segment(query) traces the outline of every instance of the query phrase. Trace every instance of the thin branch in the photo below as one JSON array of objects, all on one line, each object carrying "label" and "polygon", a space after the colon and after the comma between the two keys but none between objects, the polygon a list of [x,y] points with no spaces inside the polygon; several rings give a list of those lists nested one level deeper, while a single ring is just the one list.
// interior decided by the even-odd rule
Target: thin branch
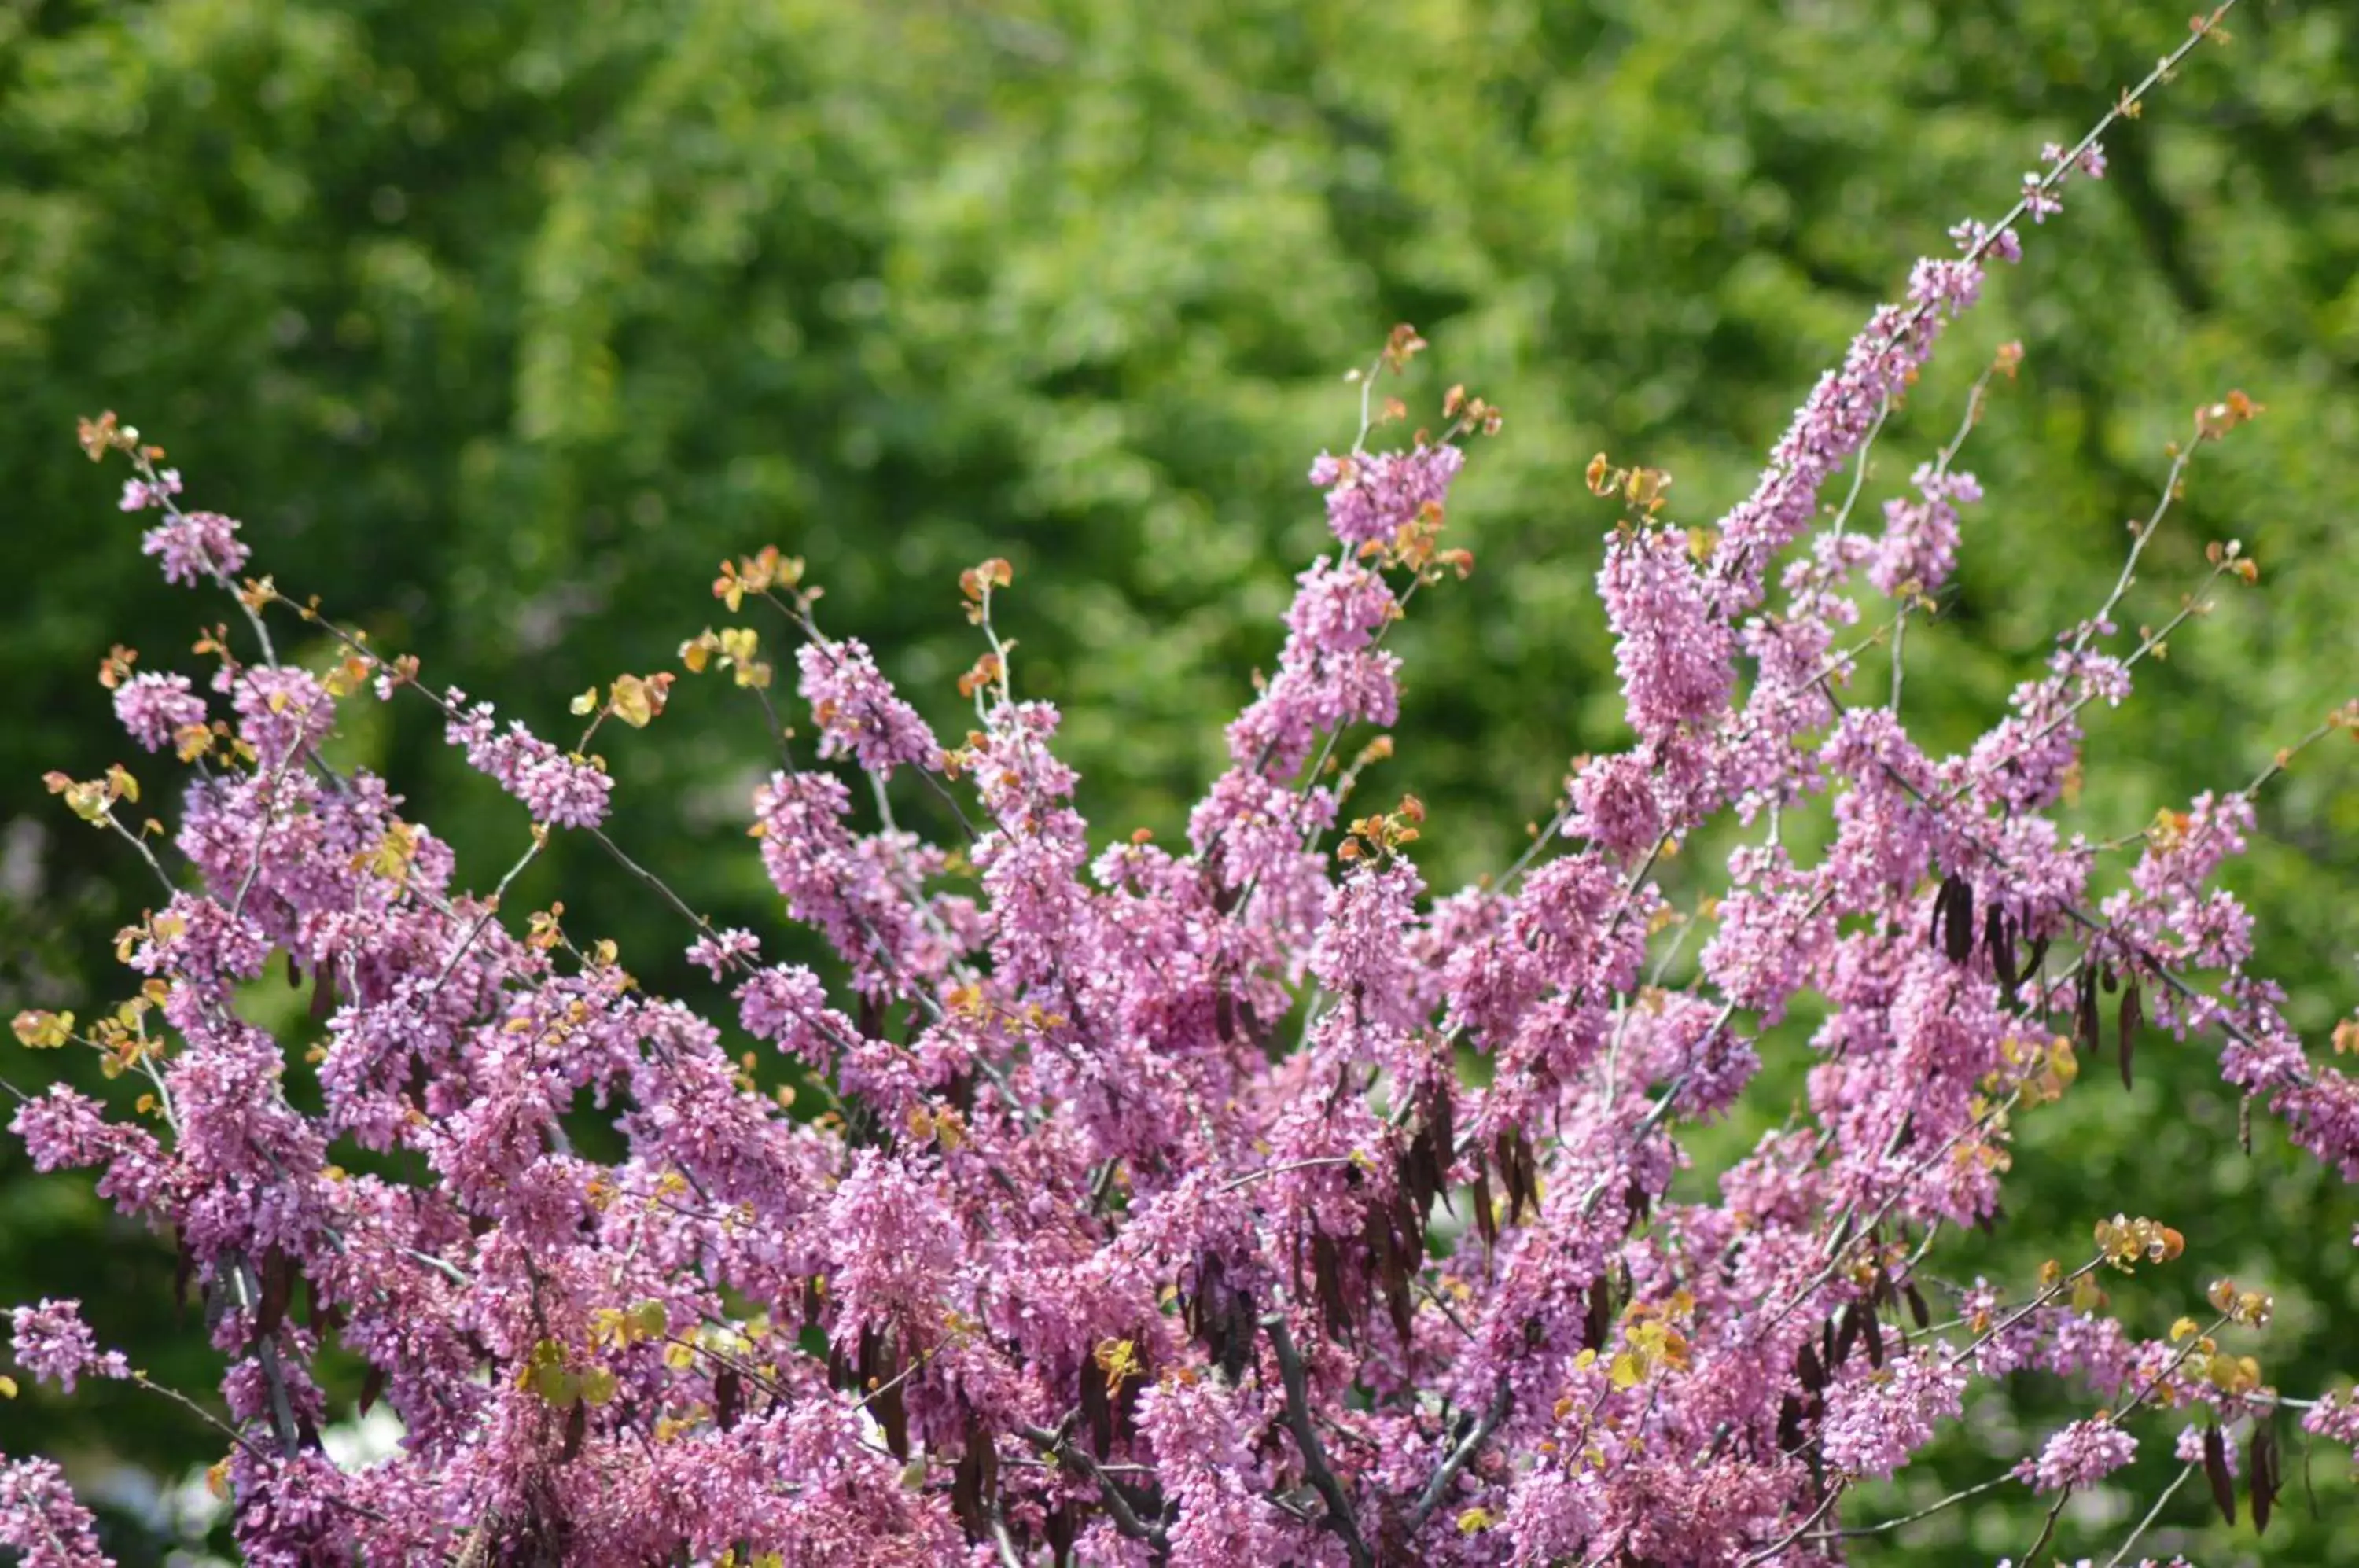
[{"label": "thin branch", "polygon": [[1407,1524],[1413,1534],[1440,1504],[1455,1479],[1474,1458],[1508,1413],[1513,1402],[1512,1388],[1503,1376],[1494,1397],[1472,1430],[1443,1460],[1419,1496],[1410,1511]]},{"label": "thin branch", "polygon": [[1309,1413],[1306,1375],[1302,1360],[1292,1340],[1283,1310],[1262,1318],[1278,1363],[1286,1398],[1287,1424],[1304,1464],[1307,1479],[1326,1503],[1328,1510],[1322,1523],[1342,1540],[1353,1568],[1374,1568],[1375,1559],[1362,1538],[1350,1499],[1332,1470]]}]

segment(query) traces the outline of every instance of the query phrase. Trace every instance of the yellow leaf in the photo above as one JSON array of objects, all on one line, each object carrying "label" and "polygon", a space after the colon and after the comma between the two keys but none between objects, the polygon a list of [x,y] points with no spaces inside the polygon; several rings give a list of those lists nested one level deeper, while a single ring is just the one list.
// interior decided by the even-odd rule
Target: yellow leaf
[{"label": "yellow leaf", "polygon": [[570,712],[577,716],[590,714],[598,705],[596,686],[592,685],[571,700]]},{"label": "yellow leaf", "polygon": [[27,1049],[45,1050],[61,1048],[71,1037],[75,1015],[70,1011],[55,1013],[38,1009],[27,1009],[16,1014],[11,1025],[16,1037]]},{"label": "yellow leaf", "polygon": [[63,791],[68,807],[80,818],[95,825],[103,823],[108,815],[110,802],[103,782],[93,780],[73,782]]},{"label": "yellow leaf", "polygon": [[1609,1373],[1612,1385],[1618,1389],[1627,1389],[1644,1379],[1645,1372],[1641,1360],[1630,1351],[1616,1353],[1610,1365]]},{"label": "yellow leaf", "polygon": [[18,1388],[13,1378],[0,1374],[0,1399],[15,1399],[17,1396]]},{"label": "yellow leaf", "polygon": [[1460,1531],[1464,1534],[1472,1534],[1491,1529],[1495,1520],[1484,1508],[1478,1507],[1467,1509],[1459,1516],[1456,1522]]},{"label": "yellow leaf", "polygon": [[651,692],[646,682],[639,677],[625,675],[616,679],[612,687],[610,703],[616,716],[634,728],[645,728],[654,715],[655,708]]}]

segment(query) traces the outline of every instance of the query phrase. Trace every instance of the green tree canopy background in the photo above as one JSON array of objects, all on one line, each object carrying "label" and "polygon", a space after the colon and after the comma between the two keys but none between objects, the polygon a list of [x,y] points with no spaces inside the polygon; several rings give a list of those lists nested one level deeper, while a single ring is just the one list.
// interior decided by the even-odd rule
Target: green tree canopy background
[{"label": "green tree canopy background", "polygon": [[[0,573],[16,590],[0,635],[0,1007],[95,1007],[127,990],[108,938],[154,896],[124,855],[45,796],[39,775],[136,762],[91,674],[114,642],[166,669],[228,607],[163,587],[71,438],[75,415],[117,408],[189,474],[191,502],[236,515],[278,585],[552,734],[583,685],[675,666],[678,643],[723,614],[704,591],[718,559],[769,541],[809,558],[831,630],[863,637],[949,735],[972,647],[954,576],[986,554],[1012,558],[1020,685],[1060,703],[1093,822],[1176,836],[1322,527],[1308,460],[1352,440],[1357,397],[1338,376],[1405,320],[1434,344],[1404,392],[1425,412],[1458,380],[1507,409],[1452,506],[1475,576],[1421,595],[1397,644],[1410,660],[1399,753],[1368,786],[1428,800],[1427,875],[1444,888],[1505,865],[1549,808],[1571,757],[1625,739],[1593,573],[1612,514],[1581,482],[1593,452],[1671,470],[1676,518],[1702,526],[1742,495],[1810,380],[1954,221],[2004,212],[2043,141],[2071,141],[2185,26],[2171,6],[2048,0],[1069,1],[857,6],[810,0],[179,0],[165,5],[5,0],[0,17]],[[1967,384],[2006,340],[2027,351],[1960,459],[1984,480],[1953,589],[1906,644],[1906,712],[1938,744],[1968,744],[2062,627],[2099,604],[2194,406],[2240,386],[2269,411],[2202,460],[2125,607],[2128,625],[2168,617],[2213,539],[2241,538],[2264,568],[2093,728],[2080,826],[2112,838],[2206,788],[2234,788],[2350,691],[2359,373],[2359,12],[2256,0],[2109,149],[2112,173],[2027,239],[1877,445],[1863,506],[1895,493],[1957,424]],[[2279,1321],[2253,1349],[2288,1393],[2313,1393],[2358,1369],[2353,1196],[2260,1125],[2248,1158],[2206,1040],[2150,1050],[2134,1092],[2096,1073],[2023,1126],[2007,1229],[1937,1253],[1944,1269],[2017,1285],[2117,1209],[2178,1225],[2189,1258],[2116,1297],[2135,1328],[2158,1333],[2221,1273],[2278,1291]],[[613,747],[620,839],[717,918],[774,931],[780,917],[741,832],[768,736],[720,687],[685,687],[658,727]],[[0,1301],[78,1292],[103,1333],[167,1380],[209,1388],[215,1361],[172,1312],[169,1244],[114,1223],[83,1181],[34,1179],[14,1141],[0,1150]],[[2241,887],[2314,1040],[2354,999],[2359,799],[2347,745],[2271,786]],[[523,845],[526,823],[413,707],[389,706],[338,744],[387,775],[487,886]],[[0,1449],[174,1469],[217,1456],[202,1426],[112,1389],[0,1406]],[[512,897],[614,938],[648,983],[696,992],[677,926],[577,844],[560,844]],[[1846,1508],[1867,1523],[1979,1480],[2082,1407],[2078,1394],[2026,1376],[1897,1487]],[[1966,1563],[2028,1545],[2038,1514],[2019,1487],[1861,1547],[1863,1559]],[[2321,1454],[2313,1476],[2324,1522],[2291,1507],[2266,1542],[2288,1562],[2359,1561],[2332,1517],[2353,1499],[2344,1459]],[[1780,1033],[1743,1119],[1698,1146],[1700,1182],[1799,1092],[1807,1020]],[[2187,1487],[2157,1538],[2221,1563],[2256,1553]],[[2066,1518],[2063,1545],[2098,1552],[2128,1494],[2101,1492]],[[1711,888],[1714,845],[1696,844],[1666,880],[1688,907]],[[2133,1481],[2142,1504],[2174,1471],[2153,1421]],[[0,1076],[29,1088],[58,1063],[12,1053]]]}]

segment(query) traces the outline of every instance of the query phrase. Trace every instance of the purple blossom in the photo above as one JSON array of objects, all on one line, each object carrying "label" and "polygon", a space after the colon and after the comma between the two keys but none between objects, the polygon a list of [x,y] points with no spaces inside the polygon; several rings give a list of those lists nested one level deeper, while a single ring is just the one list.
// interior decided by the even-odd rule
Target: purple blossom
[{"label": "purple blossom", "polygon": [[194,694],[189,677],[176,673],[144,672],[134,676],[114,691],[114,705],[118,719],[136,740],[151,753],[174,746],[177,733],[186,727],[203,724],[207,715],[204,701]]},{"label": "purple blossom", "polygon": [[2108,1421],[2090,1420],[2074,1422],[2051,1438],[2035,1461],[2027,1461],[2017,1471],[2041,1491],[2086,1486],[2130,1463],[2137,1448],[2136,1439]]},{"label": "purple blossom", "polygon": [[142,536],[142,553],[159,557],[167,582],[193,586],[217,576],[232,577],[244,566],[251,552],[236,537],[240,524],[217,513],[201,512],[177,513]]},{"label": "purple blossom", "polygon": [[940,748],[917,712],[897,695],[876,666],[867,648],[855,638],[833,643],[808,642],[798,653],[801,694],[810,704],[821,733],[821,756],[827,757],[852,756],[863,768],[888,779],[896,765],[911,764],[932,770],[940,768]]},{"label": "purple blossom", "polygon": [[560,752],[554,746],[533,735],[520,721],[512,721],[506,733],[496,731],[492,704],[484,702],[464,709],[465,695],[453,687],[445,697],[452,714],[445,724],[448,743],[464,747],[469,764],[496,780],[506,791],[527,806],[535,822],[576,828],[595,828],[604,820],[614,780],[588,759]]},{"label": "purple blossom", "polygon": [[1325,489],[1330,528],[1347,545],[1390,542],[1399,529],[1416,519],[1427,506],[1440,506],[1465,459],[1462,450],[1447,443],[1421,445],[1406,452],[1336,456],[1322,452],[1310,471],[1310,483]]},{"label": "purple blossom", "polygon": [[72,1300],[45,1300],[37,1307],[14,1308],[12,1350],[17,1363],[38,1378],[55,1383],[70,1394],[82,1375],[122,1380],[130,1377],[130,1367],[121,1352],[99,1352],[92,1332],[80,1318],[80,1302]]},{"label": "purple blossom", "polygon": [[1700,724],[1723,708],[1734,682],[1734,639],[1712,612],[1703,578],[1689,553],[1685,537],[1670,529],[1641,528],[1616,535],[1610,542],[1598,580],[1600,595],[1616,636],[1615,660],[1622,681],[1628,721],[1643,740],[1661,741],[1683,726]]},{"label": "purple blossom", "polygon": [[137,477],[125,481],[118,509],[126,512],[135,512],[166,505],[166,497],[179,495],[183,487],[178,470],[167,469],[160,472],[155,484]]},{"label": "purple blossom", "polygon": [[1959,506],[1979,502],[1982,493],[1978,483],[1971,474],[1949,473],[1930,463],[1919,466],[1910,481],[1918,492],[1915,499],[1895,498],[1885,505],[1886,529],[1868,575],[1879,591],[1893,595],[1912,582],[1919,593],[1933,594],[1945,583],[1955,563],[1959,535]]},{"label": "purple blossom", "polygon": [[1939,1352],[1904,1356],[1883,1370],[1862,1368],[1826,1391],[1827,1414],[1821,1433],[1821,1451],[1830,1465],[1862,1476],[1890,1477],[1917,1451],[1931,1441],[1939,1422],[1958,1417],[1966,1373]]},{"label": "purple blossom", "polygon": [[[831,769],[774,773],[750,802],[761,872],[805,935],[714,927],[652,866],[636,873],[690,913],[690,962],[729,988],[734,1018],[658,996],[558,909],[510,909],[375,777],[322,756],[342,688],[262,657],[216,679],[252,757],[204,768],[179,806],[173,895],[121,939],[139,999],[93,1026],[28,1009],[25,1043],[129,1029],[149,1044],[108,1101],[52,1086],[10,1118],[39,1171],[85,1168],[121,1212],[176,1235],[224,1367],[217,1395],[249,1437],[226,1460],[237,1551],[254,1564],[435,1562],[550,1549],[590,1568],[749,1554],[799,1565],[1077,1561],[1215,1567],[1415,1557],[1444,1568],[1563,1561],[1745,1562],[1803,1550],[1834,1477],[1900,1475],[1980,1383],[2034,1369],[2098,1400],[2148,1384],[2239,1421],[2250,1410],[2112,1317],[1979,1279],[1929,1314],[1908,1259],[1931,1232],[1998,1221],[2019,1102],[2060,1091],[2072,966],[2111,964],[2159,1029],[2219,1036],[2219,1072],[2321,1160],[2359,1177],[2359,1085],[2305,1052],[2282,989],[2250,966],[2261,933],[2223,879],[2257,830],[2247,795],[2205,796],[2155,819],[2117,886],[2055,815],[2083,750],[2079,713],[2128,694],[2138,665],[2103,615],[2068,628],[1977,741],[1933,750],[1901,705],[1846,695],[1866,583],[1930,592],[1954,571],[1973,478],[1929,463],[1875,534],[1821,527],[1823,497],[2016,238],[1965,223],[1962,259],[1924,261],[1802,404],[1751,495],[1713,533],[1630,524],[1613,534],[1598,580],[1632,741],[1571,764],[1554,822],[1505,874],[1436,897],[1422,847],[1370,821],[1354,727],[1396,723],[1408,562],[1348,547],[1298,577],[1275,673],[1227,730],[1229,761],[1190,811],[1185,843],[1092,833],[1053,705],[988,693],[971,739],[947,758],[861,644],[810,635],[797,662]],[[603,768],[451,691],[445,735],[544,823],[599,823],[614,788]],[[1422,544],[1462,455],[1426,446],[1314,468],[1344,545]],[[400,1452],[347,1475],[300,1439],[332,1417],[310,1316],[278,1310],[297,1290],[329,1313],[405,1431]],[[0,1469],[0,1541],[49,1568],[96,1552],[53,1467]],[[280,964],[314,999],[319,1112],[288,1093],[286,1049],[249,1019],[251,980]],[[17,1359],[59,1384],[128,1372],[60,1301],[15,1312]],[[1714,1172],[1695,1130],[1744,1104],[1770,1050],[1788,1051],[1802,1089],[1781,1125]],[[971,831],[958,846],[926,843],[852,786],[909,765],[938,771]],[[2095,1483],[2135,1454],[2128,1414],[2072,1424],[2020,1473],[2047,1490]],[[227,519],[180,516],[150,486],[168,575],[206,581],[245,563]],[[148,676],[117,691],[118,716],[152,750],[207,713],[185,679]],[[2041,972],[2012,974],[1995,931],[2062,945]],[[2349,1442],[2359,1418],[2330,1394],[2305,1424]],[[415,683],[407,660],[380,670],[380,696]]]},{"label": "purple blossom", "polygon": [[0,1460],[0,1544],[14,1549],[23,1568],[113,1568],[114,1560],[101,1552],[92,1515],[74,1499],[58,1465],[45,1459]]}]

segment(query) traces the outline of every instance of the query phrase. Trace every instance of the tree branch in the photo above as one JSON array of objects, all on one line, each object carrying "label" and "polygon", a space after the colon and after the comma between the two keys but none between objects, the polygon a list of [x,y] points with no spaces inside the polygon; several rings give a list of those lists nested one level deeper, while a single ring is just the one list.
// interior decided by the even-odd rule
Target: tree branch
[{"label": "tree branch", "polygon": [[1307,1479],[1326,1503],[1328,1511],[1322,1522],[1342,1540],[1354,1568],[1373,1568],[1374,1559],[1361,1536],[1350,1500],[1330,1465],[1309,1412],[1306,1372],[1281,1311],[1262,1318],[1278,1362],[1286,1397],[1287,1424],[1304,1463]]},{"label": "tree branch", "polygon": [[1512,1388],[1503,1375],[1495,1396],[1470,1432],[1450,1452],[1419,1496],[1407,1520],[1412,1533],[1420,1527],[1440,1504],[1455,1478],[1470,1464],[1512,1408]]}]

